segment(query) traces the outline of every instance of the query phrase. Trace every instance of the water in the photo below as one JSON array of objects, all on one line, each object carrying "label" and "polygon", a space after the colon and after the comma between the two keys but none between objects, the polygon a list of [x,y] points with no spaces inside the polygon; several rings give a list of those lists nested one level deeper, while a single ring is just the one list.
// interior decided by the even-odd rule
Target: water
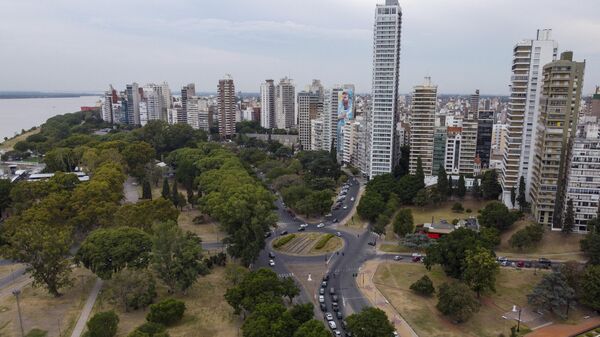
[{"label": "water", "polygon": [[57,115],[79,111],[81,106],[94,106],[99,99],[99,96],[82,96],[80,97],[58,98],[38,98],[16,99],[0,99],[0,143],[6,137],[10,138],[16,134],[20,133],[22,129],[27,130],[34,126],[39,126],[49,118]]}]

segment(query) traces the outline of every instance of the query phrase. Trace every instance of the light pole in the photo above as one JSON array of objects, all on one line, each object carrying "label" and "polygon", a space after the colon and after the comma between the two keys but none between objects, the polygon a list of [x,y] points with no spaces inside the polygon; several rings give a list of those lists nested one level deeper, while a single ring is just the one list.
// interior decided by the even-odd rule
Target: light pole
[{"label": "light pole", "polygon": [[24,337],[24,332],[22,319],[20,306],[19,297],[20,293],[21,295],[21,291],[18,289],[16,289],[12,291],[12,293],[16,299],[17,307],[19,319],[20,328],[21,332],[21,336]]},{"label": "light pole", "polygon": [[514,312],[518,312],[517,327],[517,332],[521,331],[520,330],[520,325],[521,317],[522,307],[518,307],[518,310],[516,305],[513,305],[513,307],[512,311]]}]

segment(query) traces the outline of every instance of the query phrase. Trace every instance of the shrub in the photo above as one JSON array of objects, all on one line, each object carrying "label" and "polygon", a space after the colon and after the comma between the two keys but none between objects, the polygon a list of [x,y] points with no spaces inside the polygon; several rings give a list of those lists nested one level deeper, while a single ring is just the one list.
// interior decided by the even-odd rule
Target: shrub
[{"label": "shrub", "polygon": [[278,239],[273,245],[274,248],[279,248],[286,244],[295,238],[297,236],[294,234],[290,234]]},{"label": "shrub", "polygon": [[543,226],[539,224],[530,224],[524,228],[514,233],[509,240],[510,247],[516,248],[520,250],[531,247],[536,244],[542,239],[544,231]]},{"label": "shrub", "polygon": [[150,311],[146,317],[147,321],[151,322],[158,323],[168,326],[173,324],[179,321],[183,316],[184,312],[186,308],[184,302],[170,298],[157,303],[150,306]]},{"label": "shrub", "polygon": [[453,212],[459,213],[464,211],[464,207],[463,206],[460,202],[457,202],[453,204],[452,208],[451,208]]},{"label": "shrub", "polygon": [[316,249],[321,249],[325,247],[325,246],[332,237],[333,239],[334,235],[332,234],[327,234],[323,236],[319,239],[319,240],[314,247]]},{"label": "shrub", "polygon": [[443,283],[438,290],[438,301],[436,308],[443,314],[450,317],[453,320],[457,322],[463,322],[467,320],[475,313],[479,311],[480,305],[473,293],[468,287],[468,286],[462,283],[455,283],[451,284]]},{"label": "shrub", "polygon": [[468,208],[464,211],[467,213],[472,213],[472,210],[469,208]]},{"label": "shrub", "polygon": [[87,326],[88,330],[84,335],[86,337],[112,337],[116,334],[119,321],[119,317],[115,312],[111,310],[112,311],[100,312],[96,314],[87,322]]},{"label": "shrub", "polygon": [[136,328],[136,331],[147,334],[150,336],[156,335],[154,334],[165,332],[166,328],[163,324],[152,322],[147,322]]},{"label": "shrub", "polygon": [[411,285],[410,289],[422,295],[430,295],[434,293],[435,289],[431,280],[427,275],[425,275]]},{"label": "shrub", "polygon": [[24,336],[27,337],[46,337],[48,332],[47,331],[35,328],[31,330]]}]

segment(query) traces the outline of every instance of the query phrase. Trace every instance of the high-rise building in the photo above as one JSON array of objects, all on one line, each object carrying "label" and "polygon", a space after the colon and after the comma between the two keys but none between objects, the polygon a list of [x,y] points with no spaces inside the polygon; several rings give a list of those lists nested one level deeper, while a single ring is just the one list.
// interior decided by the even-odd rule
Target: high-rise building
[{"label": "high-rise building", "polygon": [[163,120],[163,107],[164,107],[162,94],[159,91],[159,87],[153,84],[149,84],[143,87],[143,101],[145,101],[146,105],[147,121],[158,120]]},{"label": "high-rise building", "polygon": [[595,92],[592,96],[590,111],[589,115],[592,116],[597,117],[600,121],[600,86],[596,86]]},{"label": "high-rise building", "polygon": [[475,157],[476,157],[477,139],[478,124],[479,90],[475,90],[475,94],[471,95],[469,108],[464,115],[462,121],[462,138],[460,154],[459,174],[469,175],[473,174]]},{"label": "high-rise building", "polygon": [[102,106],[102,119],[106,122],[111,123],[118,123],[115,117],[113,110],[113,105],[118,102],[118,97],[115,89],[110,84],[109,90],[105,92],[103,101]]},{"label": "high-rise building", "polygon": [[315,119],[323,114],[323,104],[321,92],[303,91],[297,94],[298,108],[298,126],[299,138],[302,149],[311,149],[311,122]]},{"label": "high-rise building", "polygon": [[139,109],[140,99],[139,87],[137,83],[126,84],[126,95],[127,101],[126,118],[127,124],[134,125],[141,125],[140,118],[140,113]]},{"label": "high-rise building", "polygon": [[229,138],[235,134],[236,104],[235,88],[232,76],[228,75],[223,79],[219,80],[217,99],[217,104],[219,124],[219,135],[224,138]]},{"label": "high-rise building", "polygon": [[295,126],[295,88],[291,79],[284,77],[278,84],[275,89],[275,113],[276,127],[280,129],[287,129]]},{"label": "high-rise building", "polygon": [[195,90],[195,84],[191,83],[181,88],[181,102],[182,112],[178,117],[178,123],[187,123],[188,108],[188,104],[187,103],[190,99],[196,95]]},{"label": "high-rise building", "polygon": [[485,169],[489,167],[491,152],[493,124],[494,122],[493,116],[494,114],[493,110],[480,110],[478,114],[477,135],[477,139],[476,156],[480,159],[481,163],[481,167]]},{"label": "high-rise building", "polygon": [[566,200],[572,200],[575,217],[574,226],[574,231],[584,233],[588,231],[587,222],[591,219],[597,217],[600,209],[600,128],[599,119],[595,115],[590,123],[580,124],[578,133],[574,141],[570,165]]},{"label": "high-rise building", "polygon": [[432,175],[437,175],[440,167],[446,167],[445,162],[446,149],[447,131],[447,127],[443,126],[435,127],[434,137],[433,144],[434,142],[433,148],[432,171]]},{"label": "high-rise building", "polygon": [[261,117],[260,121],[261,127],[268,129],[275,128],[275,89],[274,82],[272,79],[268,79],[263,83],[261,85]]},{"label": "high-rise building", "polygon": [[507,124],[506,143],[500,180],[503,190],[503,200],[506,205],[512,207],[510,197],[512,187],[517,188],[521,176],[525,177],[526,189],[526,195],[529,196],[531,187],[533,159],[535,155],[535,143],[537,136],[537,129],[536,124],[539,119],[539,104],[542,87],[542,80],[541,73],[542,67],[556,59],[558,46],[556,42],[550,39],[551,30],[538,30],[536,40],[525,40],[516,44],[513,50],[511,85],[507,117]]},{"label": "high-rise building", "polygon": [[449,174],[454,174],[452,175],[460,174],[460,164],[462,145],[462,134],[463,130],[462,127],[454,126],[448,126],[446,136],[445,161],[445,171]]},{"label": "high-rise building", "polygon": [[328,150],[324,143],[324,127],[323,116],[311,120],[311,150],[315,151],[322,150]]},{"label": "high-rise building", "polygon": [[506,145],[506,141],[507,125],[503,124],[495,123],[497,124],[493,124],[492,135],[492,154],[498,156],[499,154],[501,157],[504,153]]},{"label": "high-rise building", "polygon": [[198,98],[197,102],[198,106],[198,128],[205,131],[209,132],[210,130],[210,120],[209,107],[209,103],[207,98]]},{"label": "high-rise building", "polygon": [[410,134],[410,157],[409,166],[411,175],[416,172],[418,158],[420,158],[422,163],[423,171],[426,176],[432,175],[434,134],[435,130],[435,116],[437,101],[437,86],[432,84],[430,77],[426,77],[424,84],[415,86],[413,89],[411,108]]},{"label": "high-rise building", "polygon": [[577,128],[577,120],[581,98],[585,62],[574,62],[572,52],[563,52],[559,60],[549,63],[543,67],[542,77],[543,81],[541,95],[539,116],[534,163],[532,170],[532,177],[530,194],[533,214],[539,223],[549,226],[554,230],[562,229],[563,212],[565,207],[565,198],[572,147]]},{"label": "high-rise building", "polygon": [[370,151],[369,176],[373,177],[379,174],[392,172],[395,161],[394,144],[394,130],[396,126],[396,119],[398,95],[401,25],[401,9],[397,0],[385,0],[385,4],[377,4],[375,9],[373,39],[372,107],[369,119],[370,133]]}]

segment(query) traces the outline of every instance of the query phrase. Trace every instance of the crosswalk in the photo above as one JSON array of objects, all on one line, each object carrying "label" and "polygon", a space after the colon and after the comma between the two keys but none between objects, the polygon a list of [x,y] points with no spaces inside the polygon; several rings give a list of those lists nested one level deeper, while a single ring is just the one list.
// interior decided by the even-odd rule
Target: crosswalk
[{"label": "crosswalk", "polygon": [[288,273],[282,273],[278,274],[279,279],[280,278],[293,277],[294,275],[294,273],[292,272]]}]

